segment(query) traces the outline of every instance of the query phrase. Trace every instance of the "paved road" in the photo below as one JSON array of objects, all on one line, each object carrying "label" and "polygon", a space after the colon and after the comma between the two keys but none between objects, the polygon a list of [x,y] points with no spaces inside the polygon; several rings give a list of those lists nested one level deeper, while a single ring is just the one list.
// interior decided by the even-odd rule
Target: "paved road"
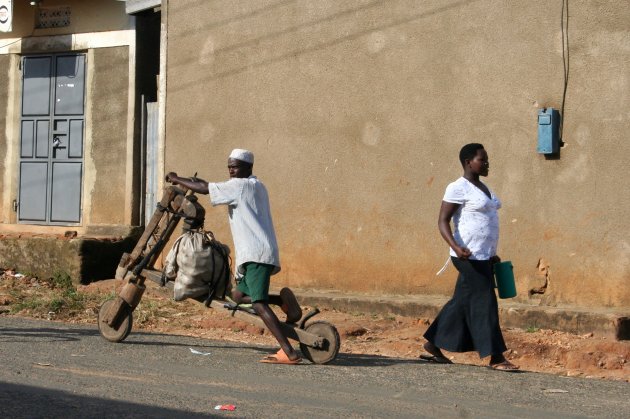
[{"label": "paved road", "polygon": [[[409,360],[382,357],[340,354],[334,365],[316,365],[284,366],[261,364],[256,361],[274,348],[133,331],[124,343],[115,344],[103,341],[94,325],[79,326],[0,316],[0,416],[7,418],[192,418],[214,416],[235,417],[441,417],[517,417],[536,418],[589,417],[630,418],[630,385],[626,383],[563,377],[532,373],[509,374],[472,366],[427,364]],[[236,411],[228,412],[212,410],[216,404],[235,404]],[[210,355],[192,354],[191,348]]]}]

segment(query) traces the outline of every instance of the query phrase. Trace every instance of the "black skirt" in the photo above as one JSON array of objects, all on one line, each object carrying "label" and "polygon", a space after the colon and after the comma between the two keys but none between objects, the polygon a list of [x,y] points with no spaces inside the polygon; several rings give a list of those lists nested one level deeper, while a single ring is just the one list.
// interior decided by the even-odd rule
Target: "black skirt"
[{"label": "black skirt", "polygon": [[425,333],[423,337],[439,348],[452,352],[460,352],[477,351],[481,358],[491,355],[500,355],[507,349],[499,326],[497,298],[495,294],[492,267],[489,261],[464,260],[453,257],[451,259],[459,274],[452,299],[446,303],[436,318]]}]

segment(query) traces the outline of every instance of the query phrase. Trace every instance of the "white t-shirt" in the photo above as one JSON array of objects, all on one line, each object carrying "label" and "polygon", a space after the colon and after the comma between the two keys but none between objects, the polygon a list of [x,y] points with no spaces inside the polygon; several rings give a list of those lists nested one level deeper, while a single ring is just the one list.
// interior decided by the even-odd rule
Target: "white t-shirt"
[{"label": "white t-shirt", "polygon": [[268,194],[264,185],[253,175],[247,178],[232,178],[226,182],[214,183],[209,183],[208,187],[211,204],[215,206],[220,205],[228,205],[229,221],[235,247],[236,269],[237,273],[245,274],[242,265],[248,262],[254,262],[272,265],[276,267],[272,274],[280,272],[279,252],[271,215]]},{"label": "white t-shirt", "polygon": [[[501,208],[501,202],[488,187],[491,198],[465,178],[461,177],[447,186],[443,201],[462,205],[453,215],[453,223],[455,228],[453,233],[455,241],[458,245],[468,248],[472,253],[470,260],[487,260],[496,255],[499,233],[498,209]],[[453,249],[449,249],[451,256],[457,256]]]}]

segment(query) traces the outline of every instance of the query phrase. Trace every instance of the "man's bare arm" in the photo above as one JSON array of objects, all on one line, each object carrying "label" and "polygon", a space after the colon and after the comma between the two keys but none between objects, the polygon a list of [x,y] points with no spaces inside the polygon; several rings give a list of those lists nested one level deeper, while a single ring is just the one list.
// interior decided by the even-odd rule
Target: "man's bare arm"
[{"label": "man's bare arm", "polygon": [[180,185],[185,187],[191,190],[196,193],[205,194],[209,194],[208,186],[208,182],[202,179],[196,178],[186,178],[178,176],[176,172],[169,172],[166,176],[166,181],[171,183],[175,185]]}]

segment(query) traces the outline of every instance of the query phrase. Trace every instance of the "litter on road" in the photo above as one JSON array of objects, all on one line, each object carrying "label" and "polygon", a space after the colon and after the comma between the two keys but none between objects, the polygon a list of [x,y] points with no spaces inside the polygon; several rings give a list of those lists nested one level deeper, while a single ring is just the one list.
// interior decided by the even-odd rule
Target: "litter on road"
[{"label": "litter on road", "polygon": [[201,352],[192,348],[189,348],[192,354],[200,355],[205,356],[210,355],[210,352]]},{"label": "litter on road", "polygon": [[228,405],[218,405],[213,408],[216,410],[221,410],[234,411],[236,408],[236,406],[231,404],[226,404]]}]

